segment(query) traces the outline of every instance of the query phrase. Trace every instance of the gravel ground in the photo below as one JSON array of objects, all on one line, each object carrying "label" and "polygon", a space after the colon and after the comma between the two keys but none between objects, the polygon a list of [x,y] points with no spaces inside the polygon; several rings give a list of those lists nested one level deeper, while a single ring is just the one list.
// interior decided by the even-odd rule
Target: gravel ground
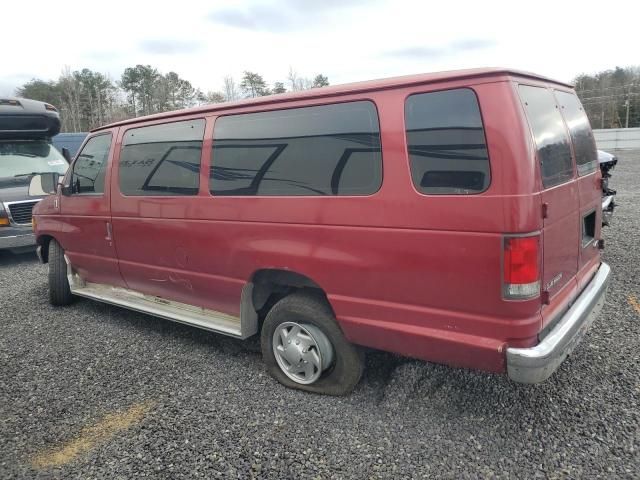
[{"label": "gravel ground", "polygon": [[367,373],[353,394],[345,398],[320,397],[283,388],[265,373],[255,342],[242,342],[87,300],[80,300],[70,307],[54,309],[47,304],[46,267],[37,264],[32,255],[0,254],[1,311],[0,320],[0,478],[275,478],[640,478],[640,232],[640,152],[622,153],[612,184],[618,188],[619,206],[613,227],[606,230],[606,260],[612,265],[614,277],[602,315],[575,352],[549,381],[536,387],[510,383],[506,377],[444,367],[377,352],[367,355]]}]

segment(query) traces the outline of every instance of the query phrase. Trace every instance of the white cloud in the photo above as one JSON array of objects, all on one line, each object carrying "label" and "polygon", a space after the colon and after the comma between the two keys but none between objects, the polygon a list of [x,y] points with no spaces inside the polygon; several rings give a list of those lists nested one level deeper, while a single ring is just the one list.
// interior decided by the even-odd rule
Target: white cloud
[{"label": "white cloud", "polygon": [[536,2],[460,1],[455,2],[330,0],[324,2],[284,0],[210,1],[186,0],[168,3],[153,3],[116,0],[99,4],[76,1],[32,1],[27,9],[17,1],[3,4],[0,43],[3,47],[0,72],[0,94],[7,94],[32,77],[56,79],[65,65],[75,69],[88,68],[108,74],[113,79],[118,79],[125,67],[149,63],[164,72],[174,70],[204,91],[220,89],[224,75],[241,76],[243,70],[258,71],[270,82],[284,81],[291,65],[304,77],[324,73],[333,84],[406,74],[484,66],[504,66],[529,70],[566,81],[581,73],[637,63],[637,38],[632,28],[620,28],[620,11],[630,13],[628,4],[613,0],[604,9],[584,3],[541,0]]}]

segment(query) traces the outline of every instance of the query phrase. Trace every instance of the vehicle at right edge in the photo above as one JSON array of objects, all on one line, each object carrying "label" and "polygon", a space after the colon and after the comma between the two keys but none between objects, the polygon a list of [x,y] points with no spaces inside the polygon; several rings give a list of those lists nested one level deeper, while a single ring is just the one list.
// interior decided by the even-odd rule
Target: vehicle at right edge
[{"label": "vehicle at right edge", "polygon": [[603,306],[611,268],[601,260],[602,185],[593,132],[572,86],[529,73],[502,69],[480,69],[393,78],[200,107],[117,122],[92,131],[59,186],[56,175],[33,177],[34,192],[51,193],[34,208],[34,225],[40,259],[49,265],[50,302],[64,306],[79,295],[243,339],[259,334],[267,371],[285,386],[337,396],[349,392],[359,382],[364,364],[361,346],[449,365],[507,374],[516,382],[535,383],[546,380],[576,346]]},{"label": "vehicle at right edge", "polygon": [[617,192],[609,187],[609,180],[612,176],[610,172],[617,164],[618,160],[617,156],[602,150],[597,150],[598,161],[602,176],[602,222],[603,226],[608,226],[611,222],[616,205],[614,198]]}]

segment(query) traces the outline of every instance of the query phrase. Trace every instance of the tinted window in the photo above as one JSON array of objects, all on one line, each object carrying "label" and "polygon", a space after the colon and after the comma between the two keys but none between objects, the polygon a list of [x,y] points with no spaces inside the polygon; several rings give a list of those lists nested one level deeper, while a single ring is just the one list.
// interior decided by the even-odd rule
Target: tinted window
[{"label": "tinted window", "polygon": [[72,178],[72,192],[75,194],[81,194],[104,193],[104,182],[108,156],[111,144],[112,135],[109,133],[90,138],[87,142],[74,163]]},{"label": "tinted window", "polygon": [[562,117],[551,92],[547,88],[519,85],[519,91],[533,135],[541,168],[543,185],[549,187],[568,181],[573,175],[573,168],[569,141]]},{"label": "tinted window", "polygon": [[371,102],[362,101],[349,103],[220,117],[215,123],[210,189],[215,195],[365,195],[375,193],[381,185],[382,167],[379,127],[376,109]]},{"label": "tinted window", "polygon": [[581,175],[594,171],[597,165],[597,152],[595,142],[588,118],[578,98],[575,94],[560,91],[556,91],[556,97],[562,110],[562,114],[568,127],[573,145],[578,172]]},{"label": "tinted window", "polygon": [[486,190],[490,182],[490,170],[483,125],[475,92],[469,89],[452,90],[412,95],[406,100],[405,111],[406,135],[413,183],[420,192],[430,194],[472,194]]},{"label": "tinted window", "polygon": [[201,119],[150,126],[128,130],[124,135],[119,164],[119,182],[121,192],[126,195],[197,195],[199,188],[199,178],[202,144],[205,122]]}]

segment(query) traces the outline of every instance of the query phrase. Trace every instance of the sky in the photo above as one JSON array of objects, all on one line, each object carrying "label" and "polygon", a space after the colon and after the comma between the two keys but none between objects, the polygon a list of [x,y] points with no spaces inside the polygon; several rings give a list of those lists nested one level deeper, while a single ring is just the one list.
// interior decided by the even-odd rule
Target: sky
[{"label": "sky", "polygon": [[17,87],[34,78],[56,80],[66,66],[73,70],[88,68],[105,74],[117,81],[126,67],[149,63],[163,73],[174,71],[205,92],[222,90],[223,78],[229,74],[239,81],[244,70],[260,73],[269,84],[286,80],[290,67],[305,78],[322,73],[334,84],[411,74],[488,66],[518,68],[568,82],[581,73],[592,73],[616,66],[640,65],[640,38],[628,19],[640,11],[635,2],[537,1],[462,0],[437,2],[406,0],[243,0],[209,1],[191,0],[143,2],[112,0],[105,2],[32,0],[27,3],[14,0],[2,3],[0,37],[0,95],[11,95]]}]

